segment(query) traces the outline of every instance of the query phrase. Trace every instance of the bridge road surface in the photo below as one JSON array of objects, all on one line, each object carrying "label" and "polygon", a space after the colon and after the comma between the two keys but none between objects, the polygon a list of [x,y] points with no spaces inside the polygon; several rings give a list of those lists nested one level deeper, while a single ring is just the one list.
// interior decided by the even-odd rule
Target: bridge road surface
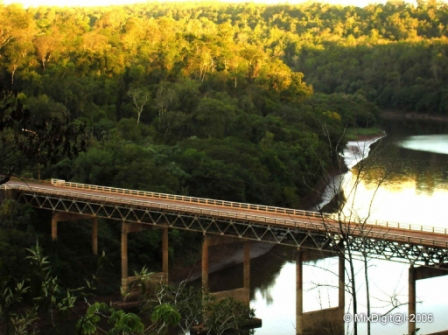
[{"label": "bridge road surface", "polygon": [[[193,202],[185,200],[160,198],[156,196],[118,193],[114,190],[144,193],[143,192],[106,187],[102,186],[65,182],[60,185],[46,182],[12,180],[1,186],[2,188],[50,196],[54,198],[67,199],[75,198],[79,200],[104,203],[114,205],[144,208],[151,210],[162,210],[174,213],[212,217],[225,220],[241,220],[259,225],[283,228],[296,228],[305,232],[341,233],[341,225],[345,231],[354,236],[411,244],[448,249],[448,238],[447,229],[419,226],[417,230],[414,226],[402,225],[393,227],[377,224],[342,223],[329,215],[308,211],[300,211],[294,210],[295,214],[283,213],[291,209],[265,206],[259,205],[265,209],[230,207],[229,204],[247,207],[258,207],[253,205],[202,198],[193,198],[200,202]],[[66,186],[70,184],[79,185],[83,188]],[[173,196],[171,197],[193,199],[192,197]],[[216,202],[227,204],[217,205]],[[276,212],[269,210],[274,208]]]}]

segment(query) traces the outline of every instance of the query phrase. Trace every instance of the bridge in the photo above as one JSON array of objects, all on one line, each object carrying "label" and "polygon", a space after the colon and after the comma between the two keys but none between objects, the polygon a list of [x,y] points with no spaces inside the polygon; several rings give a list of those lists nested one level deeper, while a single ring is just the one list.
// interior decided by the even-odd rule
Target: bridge
[{"label": "bridge", "polygon": [[[448,229],[427,226],[380,222],[371,223],[357,222],[325,213],[253,204],[119,188],[78,183],[55,179],[44,181],[14,179],[1,186],[4,196],[11,197],[37,208],[52,211],[51,231],[53,240],[57,239],[57,222],[88,218],[93,220],[92,233],[92,249],[95,255],[98,251],[98,218],[120,221],[122,225],[121,243],[122,287],[126,288],[129,281],[127,265],[127,233],[140,231],[146,227],[155,227],[163,230],[162,249],[163,274],[168,275],[168,229],[178,229],[198,232],[204,235],[202,254],[202,279],[203,287],[208,288],[208,249],[211,245],[224,242],[218,237],[246,241],[244,251],[244,290],[249,288],[250,241],[256,241],[284,245],[296,248],[300,251],[304,248],[335,252],[340,255],[346,249],[363,253],[388,260],[405,260],[411,264],[409,275],[409,290],[410,296],[409,313],[415,313],[415,280],[437,275],[445,274],[445,272],[429,272],[413,266],[422,265],[443,269],[448,262]],[[298,264],[297,291],[298,301],[302,302],[301,263],[301,256]],[[343,304],[344,267],[342,263],[339,271],[342,290],[338,296]],[[296,315],[302,315],[301,302]]]}]

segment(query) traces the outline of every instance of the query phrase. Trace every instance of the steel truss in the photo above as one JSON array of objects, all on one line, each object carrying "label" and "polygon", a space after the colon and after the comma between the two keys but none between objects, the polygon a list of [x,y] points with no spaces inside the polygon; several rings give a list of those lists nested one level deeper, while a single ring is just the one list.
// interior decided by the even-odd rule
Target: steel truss
[{"label": "steel truss", "polygon": [[204,214],[192,214],[185,211],[178,211],[167,209],[153,209],[133,204],[121,205],[99,200],[87,200],[69,196],[55,196],[29,191],[17,191],[16,196],[18,201],[36,208],[58,212],[101,218],[162,228],[166,227],[197,232],[207,235],[217,235],[282,245],[298,248],[304,247],[314,249],[338,252],[349,247],[353,251],[367,254],[372,257],[390,260],[406,261],[414,265],[438,266],[448,263],[448,249],[444,248],[423,246],[418,244],[400,242],[350,235],[338,232],[326,231],[313,231],[305,228],[291,227],[281,227],[270,224],[261,224],[242,219],[226,219]]}]

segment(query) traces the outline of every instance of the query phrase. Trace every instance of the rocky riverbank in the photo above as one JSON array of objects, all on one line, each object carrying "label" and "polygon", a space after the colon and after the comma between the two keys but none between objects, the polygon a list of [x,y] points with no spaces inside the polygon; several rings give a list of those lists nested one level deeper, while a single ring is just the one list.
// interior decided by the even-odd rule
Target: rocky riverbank
[{"label": "rocky riverbank", "polygon": [[[333,198],[338,194],[343,177],[346,172],[360,161],[364,159],[368,156],[371,146],[386,135],[382,130],[375,134],[369,135],[361,135],[355,140],[348,142],[341,157],[341,168],[328,172],[326,176],[322,177],[322,181],[317,185],[315,191],[310,194],[310,199],[305,208],[309,208],[313,210],[319,210],[332,201]],[[209,257],[209,272],[212,273],[243,262],[243,250],[242,243],[237,241],[234,243],[211,247]],[[201,262],[199,261],[192,266],[185,267],[179,264],[175,268],[170,278],[175,281],[185,279],[191,281],[197,279],[201,276]],[[251,245],[251,259],[257,258],[267,253],[273,248],[273,244],[254,242]]]}]

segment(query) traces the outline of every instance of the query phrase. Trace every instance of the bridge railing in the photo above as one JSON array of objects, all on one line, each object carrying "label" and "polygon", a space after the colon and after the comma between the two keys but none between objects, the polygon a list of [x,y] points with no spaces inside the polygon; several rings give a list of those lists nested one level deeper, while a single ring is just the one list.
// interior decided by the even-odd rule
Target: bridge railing
[{"label": "bridge railing", "polygon": [[[371,238],[386,239],[396,241],[401,241],[407,243],[417,243],[433,246],[448,248],[448,240],[444,240],[436,239],[431,236],[414,236],[404,233],[403,230],[414,231],[419,231],[447,235],[447,228],[427,227],[419,225],[399,224],[384,222],[368,223],[364,226],[353,221],[345,222],[333,219],[331,215],[327,215],[323,217],[319,214],[318,217],[320,222],[313,220],[306,220],[306,216],[296,217],[277,217],[260,215],[264,212],[231,211],[231,212],[214,207],[199,207],[176,203],[163,203],[137,197],[131,198],[122,197],[119,201],[122,204],[134,205],[147,207],[148,206],[162,210],[174,210],[179,212],[211,216],[217,216],[238,219],[272,225],[272,227],[278,226],[278,228],[302,228],[326,232],[340,233],[340,227],[336,224],[331,224],[331,221],[349,225],[350,233]],[[128,194],[136,194],[134,192],[142,194],[154,192],[137,191],[77,183],[72,183],[75,187],[71,189],[63,187],[54,189],[50,189],[44,185],[40,186],[24,183],[15,184],[13,181],[11,185],[1,185],[6,189],[10,188],[18,190],[29,191],[36,191],[52,197],[59,195],[63,197],[69,196],[96,201],[117,202],[116,193],[121,194],[123,190]],[[116,189],[109,194],[81,192],[75,192],[76,189],[81,190],[96,189]],[[372,228],[376,226],[383,226],[391,228],[384,231],[379,231]],[[51,180],[39,184],[51,184],[56,185],[57,181]],[[194,199],[210,200],[221,202],[227,201],[198,198]],[[174,198],[178,197],[185,198],[184,196],[167,195]],[[305,211],[295,210],[296,212],[309,214]],[[59,184],[64,184],[67,182],[59,180]],[[325,225],[326,217],[329,219]],[[277,208],[281,210],[289,210],[287,209]],[[269,207],[265,206],[260,205],[260,207]]]},{"label": "bridge railing", "polygon": [[[262,205],[236,202],[206,198],[178,195],[155,192],[136,190],[121,188],[65,181],[60,179],[51,179],[51,184],[56,186],[67,187],[78,189],[84,189],[112,193],[133,195],[186,202],[193,203],[213,205],[225,207],[246,209],[264,212],[294,215],[299,215],[309,217],[328,219],[335,219],[335,215],[327,213],[322,213],[313,211],[309,211]],[[397,222],[380,221],[370,222],[366,224],[381,226],[391,228],[436,233],[448,235],[448,229],[444,227],[425,226],[425,225],[401,223]]]},{"label": "bridge railing", "polygon": [[403,229],[416,231],[420,231],[434,233],[443,234],[448,235],[448,228],[444,227],[431,226],[427,226],[418,224],[411,224],[395,222],[381,221],[376,221],[373,223],[369,223],[390,228]]},{"label": "bridge railing", "polygon": [[372,225],[377,226],[393,229],[416,231],[435,233],[444,235],[448,235],[448,227],[427,226],[418,224],[405,223],[376,220],[375,221],[361,218],[354,217],[345,218],[343,215],[339,216],[336,214],[327,214],[326,218],[332,219],[338,221],[339,221],[343,224],[357,224],[363,229],[368,229],[367,227]]},{"label": "bridge railing", "polygon": [[[125,194],[156,198],[160,199],[177,200],[190,203],[206,204],[232,208],[240,208],[269,213],[276,213],[290,215],[298,215],[313,218],[319,218],[324,220],[338,220],[337,216],[332,214],[309,211],[271,206],[243,203],[205,198],[168,194],[155,192],[135,190],[120,188],[73,182],[69,182],[59,179],[52,179],[49,181],[38,181],[38,183],[47,184],[51,184],[55,186],[84,190],[92,190],[114,194]],[[380,226],[393,229],[397,229],[435,233],[444,235],[448,235],[448,228],[444,227],[430,226],[393,222],[379,221],[371,222],[369,221],[365,224]],[[356,223],[356,220],[348,220],[341,219],[342,224],[350,223]],[[34,180],[27,180],[30,182],[37,182]],[[1,186],[6,188],[6,184]]]},{"label": "bridge railing", "polygon": [[197,197],[169,194],[156,192],[135,190],[105,186],[72,182],[68,182],[64,180],[56,179],[52,179],[51,182],[54,186],[67,187],[78,189],[85,189],[111,193],[123,194],[140,196],[186,202],[193,203],[213,205],[224,207],[248,209],[265,212],[295,215],[299,215],[311,217],[322,217],[322,215],[330,217],[330,214],[322,214],[318,212],[284,208],[280,207],[245,203]]},{"label": "bridge railing", "polygon": [[[264,216],[257,213],[237,212],[228,212],[214,208],[194,207],[184,205],[155,202],[149,199],[129,198],[120,199],[120,203],[147,207],[149,203],[150,205],[161,210],[172,210],[187,213],[211,216],[219,216],[271,225],[280,228],[298,228],[329,233],[340,233],[338,225],[324,224],[325,220],[319,223],[314,221],[308,221],[305,217],[299,218],[280,218]],[[448,248],[448,241],[434,239],[430,236],[416,236],[408,235],[394,229],[383,231],[371,230],[372,226],[368,224],[364,227],[353,222],[350,225],[350,233],[359,236],[364,236],[370,238],[391,240],[437,247]],[[89,199],[93,201],[100,201],[113,202],[117,199],[109,195],[78,192],[70,191],[67,193],[63,188],[55,190],[50,190],[44,187],[33,186],[32,190],[41,192],[53,196],[60,195],[64,197],[68,195],[72,195],[76,198],[80,196],[84,199]],[[408,229],[418,226],[420,231],[432,231],[432,226],[430,230],[422,229],[420,225],[406,225]],[[20,185],[15,188],[27,191],[31,191],[29,186]],[[404,228],[406,227],[396,225],[393,227],[387,223],[390,228]],[[443,228],[445,235],[447,230]]]}]

